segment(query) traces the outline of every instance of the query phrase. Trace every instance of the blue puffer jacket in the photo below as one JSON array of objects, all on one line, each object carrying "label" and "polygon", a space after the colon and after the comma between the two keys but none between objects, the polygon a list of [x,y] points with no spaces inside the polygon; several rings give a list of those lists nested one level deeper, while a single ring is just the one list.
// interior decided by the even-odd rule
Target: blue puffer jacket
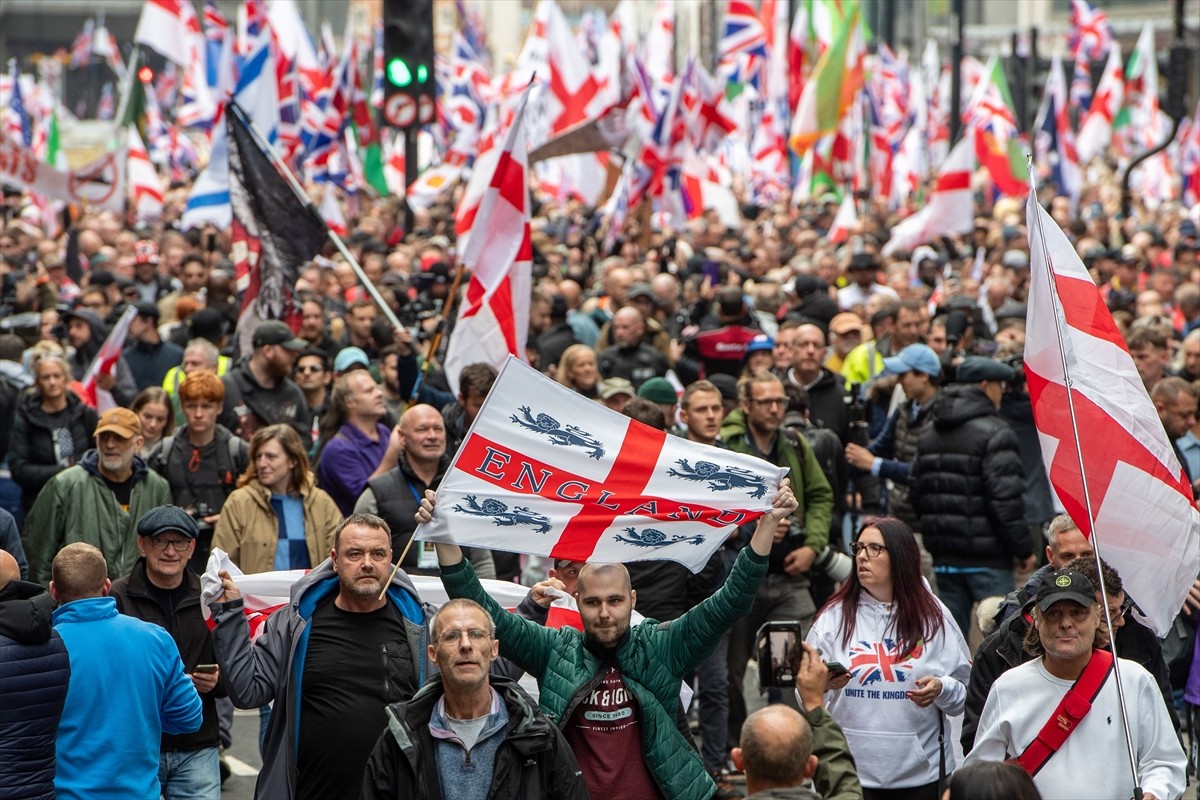
[{"label": "blue puffer jacket", "polygon": [[56,735],[68,688],[70,673],[69,657],[64,642],[51,628],[52,600],[42,587],[33,583],[13,581],[0,590],[0,800],[54,800]]}]

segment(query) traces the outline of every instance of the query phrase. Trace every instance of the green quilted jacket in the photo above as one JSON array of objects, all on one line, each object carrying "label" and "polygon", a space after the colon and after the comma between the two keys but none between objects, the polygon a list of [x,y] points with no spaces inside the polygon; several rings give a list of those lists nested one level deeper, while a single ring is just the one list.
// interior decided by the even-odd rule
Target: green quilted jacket
[{"label": "green quilted jacket", "polygon": [[[648,619],[633,627],[617,646],[617,663],[624,683],[635,695],[642,713],[643,750],[647,766],[667,800],[710,800],[716,789],[697,752],[675,725],[682,677],[712,652],[721,635],[738,619],[748,614],[768,561],[747,548],[741,551],[727,580],[719,590],[670,624],[662,624]],[[505,611],[484,591],[467,560],[442,569],[442,580],[450,598],[468,597],[484,606],[495,620],[502,653],[538,680],[541,710],[561,728],[590,689],[600,680],[600,658],[586,646],[582,634],[573,628],[551,629]]]}]

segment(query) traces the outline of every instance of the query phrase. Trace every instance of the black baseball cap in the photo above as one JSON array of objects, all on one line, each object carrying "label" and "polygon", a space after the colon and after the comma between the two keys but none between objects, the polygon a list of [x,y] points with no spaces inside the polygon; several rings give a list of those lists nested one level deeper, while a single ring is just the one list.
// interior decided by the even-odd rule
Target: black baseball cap
[{"label": "black baseball cap", "polygon": [[1035,600],[1038,608],[1044,612],[1055,603],[1062,600],[1069,600],[1085,607],[1096,603],[1096,591],[1090,579],[1076,571],[1063,569],[1050,573],[1036,593]]},{"label": "black baseball cap", "polygon": [[309,343],[297,337],[286,323],[278,320],[268,320],[259,324],[254,330],[252,337],[252,346],[256,348],[267,345],[274,345],[281,346],[288,350],[299,352],[307,348]]}]

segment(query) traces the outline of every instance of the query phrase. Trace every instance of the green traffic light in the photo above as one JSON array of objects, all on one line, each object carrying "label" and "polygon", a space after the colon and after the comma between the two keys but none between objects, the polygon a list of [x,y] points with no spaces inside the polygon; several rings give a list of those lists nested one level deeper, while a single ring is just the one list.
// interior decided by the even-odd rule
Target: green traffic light
[{"label": "green traffic light", "polygon": [[428,79],[428,68],[424,63],[417,66],[417,82],[424,85]]},{"label": "green traffic light", "polygon": [[[387,77],[390,83],[396,86],[403,87],[410,85],[413,80],[413,75],[408,65],[403,59],[395,58],[390,61],[387,65],[386,72]],[[419,67],[419,74],[425,71],[425,66]]]}]

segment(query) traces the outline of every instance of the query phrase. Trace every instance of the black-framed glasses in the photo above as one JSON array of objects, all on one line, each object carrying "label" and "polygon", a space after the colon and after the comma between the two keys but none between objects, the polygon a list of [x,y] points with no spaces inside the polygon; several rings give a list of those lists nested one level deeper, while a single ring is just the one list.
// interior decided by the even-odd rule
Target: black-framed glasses
[{"label": "black-framed glasses", "polygon": [[856,557],[865,551],[867,555],[868,560],[874,559],[878,557],[887,550],[887,546],[876,543],[868,543],[856,542],[850,547],[852,554]]},{"label": "black-framed glasses", "polygon": [[192,539],[165,539],[161,537],[152,537],[151,541],[154,548],[159,551],[164,551],[169,548],[177,552],[182,552],[186,551]]},{"label": "black-framed glasses", "polygon": [[294,370],[298,373],[314,373],[323,372],[324,368],[319,365],[305,365],[301,366],[297,366]]},{"label": "black-framed glasses", "polygon": [[467,636],[472,645],[481,644],[492,638],[488,631],[480,629],[470,629],[468,630],[455,630],[442,632],[438,637],[438,641],[442,644],[447,645],[451,645],[458,644],[464,634]]}]

